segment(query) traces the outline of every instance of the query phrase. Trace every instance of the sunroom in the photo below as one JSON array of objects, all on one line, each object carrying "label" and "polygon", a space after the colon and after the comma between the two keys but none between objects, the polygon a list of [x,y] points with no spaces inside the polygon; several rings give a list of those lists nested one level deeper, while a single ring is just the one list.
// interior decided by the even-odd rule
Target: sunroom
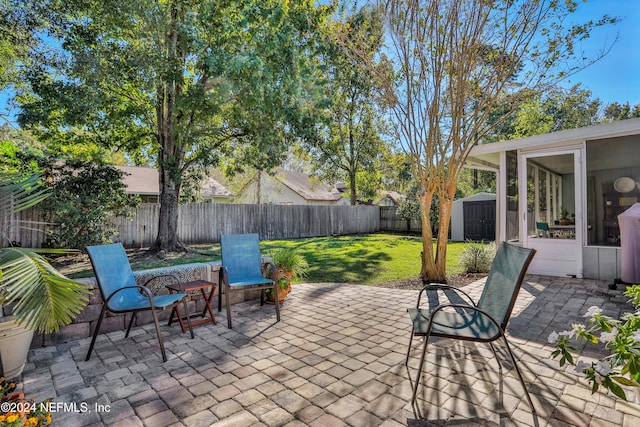
[{"label": "sunroom", "polygon": [[496,171],[497,200],[496,240],[513,242],[536,249],[537,253],[529,269],[530,273],[557,276],[569,276],[607,280],[619,279],[621,254],[620,233],[617,216],[640,200],[640,119],[632,119],[581,128],[562,131],[521,139],[475,146],[466,163],[470,167]]}]

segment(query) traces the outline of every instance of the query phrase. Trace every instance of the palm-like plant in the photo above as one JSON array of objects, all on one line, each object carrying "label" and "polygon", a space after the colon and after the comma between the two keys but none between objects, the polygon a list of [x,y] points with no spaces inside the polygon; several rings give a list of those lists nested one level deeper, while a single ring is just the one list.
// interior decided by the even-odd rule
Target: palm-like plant
[{"label": "palm-like plant", "polygon": [[84,285],[67,278],[55,270],[42,255],[68,253],[69,251],[57,249],[32,249],[10,246],[8,229],[15,224],[11,219],[12,214],[34,206],[49,195],[42,185],[38,175],[24,176],[16,174],[0,174],[0,308],[14,303],[13,314],[17,322],[34,331],[45,333],[55,332],[62,326],[70,323],[88,301],[88,288]]}]

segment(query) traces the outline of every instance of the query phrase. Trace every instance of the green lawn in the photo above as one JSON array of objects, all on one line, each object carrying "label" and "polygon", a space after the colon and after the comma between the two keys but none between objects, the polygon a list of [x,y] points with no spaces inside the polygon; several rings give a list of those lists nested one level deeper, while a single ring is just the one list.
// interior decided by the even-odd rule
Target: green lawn
[{"label": "green lawn", "polygon": [[[421,268],[420,255],[422,247],[420,238],[416,237],[384,234],[372,234],[283,240],[261,241],[261,250],[263,255],[269,255],[279,248],[296,248],[306,259],[310,266],[305,282],[338,282],[358,284],[375,284],[417,277]],[[195,252],[170,256],[164,260],[135,253],[131,258],[132,269],[139,270],[195,262],[220,260],[220,244],[194,246]],[[467,243],[449,243],[447,250],[447,275],[462,273],[462,268],[459,264],[459,256]],[[91,276],[90,266],[86,260],[57,267],[64,273],[75,278]]]},{"label": "green lawn", "polygon": [[[260,243],[265,255],[278,248],[294,247],[306,258],[310,266],[305,282],[344,282],[358,284],[377,284],[394,280],[418,277],[421,265],[420,255],[422,248],[420,237],[413,237],[383,234],[365,235],[326,237],[280,241],[267,241]],[[447,266],[449,275],[462,272],[458,262],[458,256],[466,243],[449,243],[447,251]]]}]

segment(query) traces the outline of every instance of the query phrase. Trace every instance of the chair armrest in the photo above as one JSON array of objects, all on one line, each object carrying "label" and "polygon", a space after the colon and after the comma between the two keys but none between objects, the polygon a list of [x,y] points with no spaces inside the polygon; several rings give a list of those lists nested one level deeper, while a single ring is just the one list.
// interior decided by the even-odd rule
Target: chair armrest
[{"label": "chair armrest", "polygon": [[137,285],[133,286],[129,286],[123,287],[118,289],[112,293],[105,299],[104,304],[108,304],[112,297],[113,297],[118,293],[126,289],[138,289],[143,296],[149,298],[151,307],[153,309],[155,309],[154,298],[153,294],[149,288],[143,285]]},{"label": "chair armrest", "polygon": [[444,284],[436,283],[429,283],[424,286],[421,290],[418,297],[416,308],[420,308],[420,303],[423,293],[425,293],[425,295],[427,291],[442,291],[451,290],[457,294],[461,294],[465,296],[468,300],[472,306],[476,307],[476,304],[469,294],[468,294],[459,288]]},{"label": "chair armrest", "polygon": [[228,284],[228,270],[226,266],[222,265],[220,268],[219,273],[219,284]]},{"label": "chair armrest", "polygon": [[489,319],[497,328],[504,336],[504,332],[501,326],[490,314],[474,305],[460,304],[452,304],[448,303],[438,305],[430,314],[429,326],[428,328],[430,331],[431,324],[436,316],[436,314],[446,308],[456,308],[473,311],[477,312]]}]

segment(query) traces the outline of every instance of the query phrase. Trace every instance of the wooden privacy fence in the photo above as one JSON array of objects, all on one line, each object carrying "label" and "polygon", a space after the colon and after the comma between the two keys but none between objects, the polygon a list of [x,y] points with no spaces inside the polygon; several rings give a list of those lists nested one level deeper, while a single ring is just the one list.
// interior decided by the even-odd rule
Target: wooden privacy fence
[{"label": "wooden privacy fence", "polygon": [[380,230],[383,231],[404,232],[421,233],[421,220],[407,220],[396,214],[397,207],[393,206],[380,206]]},{"label": "wooden privacy fence", "polygon": [[[297,205],[260,205],[196,203],[179,206],[178,236],[187,244],[219,242],[221,234],[256,232],[263,240],[300,238],[336,235],[375,233],[380,231],[411,232],[420,233],[420,221],[407,221],[397,216],[395,207],[373,206]],[[159,204],[144,204],[133,210],[133,220],[120,217],[114,219],[119,235],[119,240],[127,247],[149,247],[157,236]],[[18,242],[25,247],[41,247],[45,239],[45,231],[51,227],[41,222],[36,210],[30,209],[13,215],[12,221],[29,221],[28,228],[8,227],[9,240]],[[1,232],[6,232],[5,224],[0,224]]]},{"label": "wooden privacy fence", "polygon": [[[178,235],[184,243],[189,244],[219,242],[221,234],[246,233],[258,233],[262,240],[298,238],[376,232],[380,231],[380,216],[379,207],[373,206],[292,205],[261,205],[197,203],[179,206]],[[120,240],[126,247],[148,247],[153,243],[157,235],[159,204],[145,204],[136,209],[133,220],[121,218],[116,219]]]}]

